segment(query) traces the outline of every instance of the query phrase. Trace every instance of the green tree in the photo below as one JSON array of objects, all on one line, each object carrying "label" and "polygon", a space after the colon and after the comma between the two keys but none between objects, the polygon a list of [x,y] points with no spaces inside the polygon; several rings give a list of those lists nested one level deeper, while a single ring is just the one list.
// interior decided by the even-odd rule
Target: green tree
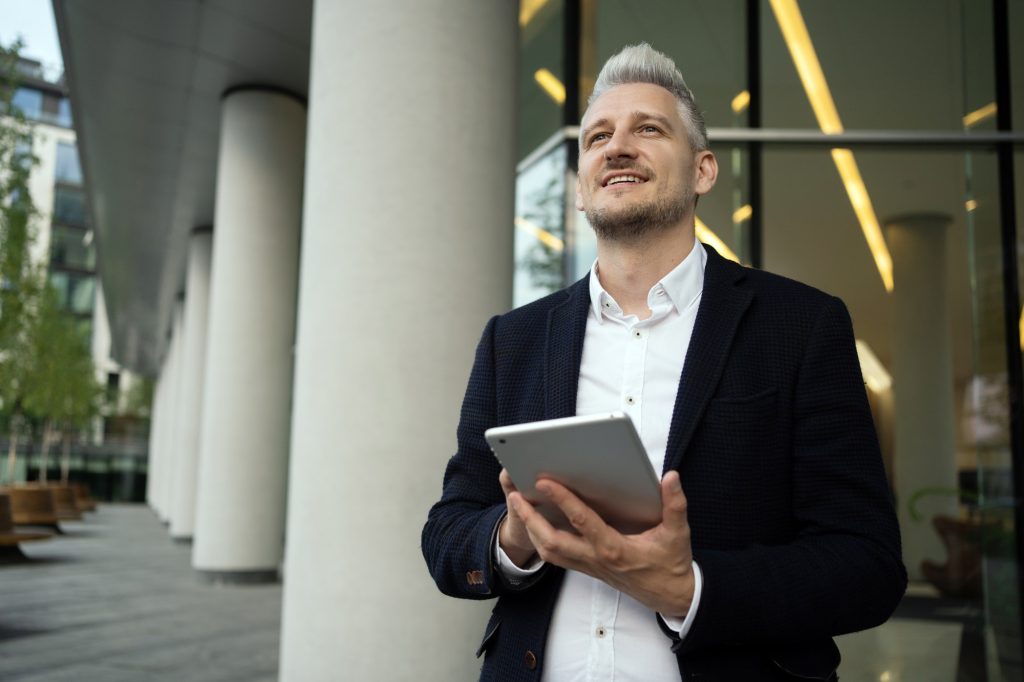
[{"label": "green tree", "polygon": [[84,338],[71,315],[61,308],[56,290],[45,286],[29,328],[29,362],[25,379],[23,398],[25,411],[42,422],[42,439],[40,480],[46,482],[49,446],[58,439],[63,439],[62,482],[67,483],[72,435],[87,426],[92,418],[99,414],[104,389],[96,379],[94,365],[88,346],[88,339]]},{"label": "green tree", "polygon": [[39,291],[40,274],[31,259],[31,247],[36,237],[34,222],[38,214],[31,197],[28,184],[31,172],[37,161],[32,152],[32,129],[21,111],[13,106],[13,97],[18,85],[17,66],[21,43],[17,41],[8,47],[0,45],[0,411],[7,420],[9,439],[8,464],[8,480],[13,481],[18,435],[25,425],[23,400],[26,373],[30,364],[29,329]]}]

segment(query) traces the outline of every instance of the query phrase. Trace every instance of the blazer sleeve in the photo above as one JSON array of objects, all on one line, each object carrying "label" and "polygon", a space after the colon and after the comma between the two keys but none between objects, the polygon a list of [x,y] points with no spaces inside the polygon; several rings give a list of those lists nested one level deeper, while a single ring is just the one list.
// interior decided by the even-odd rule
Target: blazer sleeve
[{"label": "blazer sleeve", "polygon": [[499,479],[501,467],[484,438],[484,430],[496,425],[495,332],[498,318],[494,317],[487,324],[477,348],[457,431],[457,451],[449,461],[444,475],[442,497],[430,510],[421,537],[421,548],[431,575],[440,590],[450,596],[474,599],[495,597],[506,591],[525,589],[528,584],[513,587],[504,582],[494,560],[493,548],[498,525],[507,510]]},{"label": "blazer sleeve", "polygon": [[674,646],[682,654],[709,646],[777,641],[808,641],[873,627],[887,620],[903,595],[907,579],[901,556],[899,531],[860,371],[849,314],[840,300],[830,296],[814,322],[795,381],[792,430],[792,513],[798,527],[794,540],[775,546],[754,546],[737,550],[694,550],[694,557],[703,570],[704,584],[701,604],[689,635]]}]

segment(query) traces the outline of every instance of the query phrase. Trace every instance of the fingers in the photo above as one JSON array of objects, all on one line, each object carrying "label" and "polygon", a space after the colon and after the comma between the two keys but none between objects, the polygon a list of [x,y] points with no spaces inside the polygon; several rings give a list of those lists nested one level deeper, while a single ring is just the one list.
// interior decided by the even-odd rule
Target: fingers
[{"label": "fingers", "polygon": [[678,472],[671,471],[663,477],[661,482],[662,510],[662,525],[674,534],[689,533],[689,528],[687,514],[687,502],[682,489]]},{"label": "fingers", "polygon": [[503,468],[500,473],[499,477],[499,481],[505,496],[507,498],[510,493],[516,491],[517,489],[512,481],[511,477],[507,470]]},{"label": "fingers", "polygon": [[554,481],[546,479],[540,479],[536,485],[537,490],[548,497],[562,512],[577,531],[585,537],[593,537],[608,529],[601,517],[570,490],[564,486]]}]

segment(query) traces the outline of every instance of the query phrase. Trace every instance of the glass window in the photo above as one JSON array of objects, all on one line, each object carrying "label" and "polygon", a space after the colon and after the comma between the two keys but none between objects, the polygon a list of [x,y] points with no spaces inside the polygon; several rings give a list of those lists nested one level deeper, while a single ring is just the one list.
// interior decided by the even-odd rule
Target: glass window
[{"label": "glass window", "polygon": [[58,142],[57,148],[56,167],[56,181],[64,183],[81,185],[83,181],[78,150],[74,143]]},{"label": "glass window", "polygon": [[73,123],[70,100],[66,97],[60,99],[58,109],[57,117],[55,122],[59,125],[69,128],[73,127]]},{"label": "glass window", "polygon": [[518,67],[518,130],[518,160],[524,159],[562,126],[565,91],[564,83],[563,30],[564,4],[561,0],[555,1],[522,0],[520,4]]},{"label": "glass window", "polygon": [[95,278],[91,275],[83,275],[60,271],[51,271],[50,276],[50,283],[56,290],[62,307],[76,314],[87,314],[92,312],[95,292]]},{"label": "glass window", "polygon": [[88,225],[88,215],[86,205],[86,197],[83,190],[69,187],[57,186],[55,194],[53,220],[57,222],[80,226]]},{"label": "glass window", "polygon": [[[600,66],[611,56],[628,44],[645,41],[674,59],[705,117],[708,126],[730,127],[746,125],[746,105],[741,97],[747,86],[744,0],[602,0],[598,4],[593,42],[584,39],[582,89],[589,95]],[[587,56],[587,47],[592,45],[593,57]]]},{"label": "glass window", "polygon": [[59,225],[54,225],[51,234],[51,264],[58,266],[88,270],[95,270],[95,250],[87,230]]},{"label": "glass window", "polygon": [[14,108],[20,110],[26,118],[33,119],[38,119],[42,111],[43,99],[43,93],[37,90],[22,87],[16,89],[12,99],[12,104]]},{"label": "glass window", "polygon": [[[937,617],[928,624],[932,641],[942,642],[926,665],[954,676],[963,660],[981,661],[991,675],[964,679],[1015,679],[1007,667],[1019,660],[1018,611],[1006,372],[1001,254],[995,153],[861,150],[849,155],[864,183],[854,188],[840,179],[831,150],[765,150],[765,268],[810,284],[841,297],[849,307],[887,473],[893,485],[903,541],[904,562],[915,586],[900,608],[935,614],[943,603],[957,602],[969,614],[963,622],[943,624]],[[894,662],[881,654],[868,661],[845,652],[843,668],[850,679],[884,679]],[[877,633],[897,649],[922,635],[898,614]],[[872,220],[853,213],[849,194],[866,197]],[[883,250],[869,248],[864,230],[881,229]],[[863,640],[840,638],[840,648]],[[976,637],[961,636],[965,629],[978,633]]]},{"label": "glass window", "polygon": [[561,144],[518,174],[516,186],[515,245],[514,305],[519,306],[562,288],[565,284],[565,239],[567,152],[566,144]]},{"label": "glass window", "polygon": [[[886,129],[963,130],[966,116],[984,117],[994,99],[991,3],[955,2],[940,6],[928,0],[887,1],[883,0],[798,2],[794,0],[762,1],[762,70],[764,98],[763,120],[765,127],[818,128],[820,119],[827,129]],[[812,55],[820,70],[820,78],[810,61],[799,58],[803,66],[798,72],[792,53]],[[809,90],[827,93],[812,106],[808,97]],[[830,114],[828,103],[833,103],[837,117]]]}]

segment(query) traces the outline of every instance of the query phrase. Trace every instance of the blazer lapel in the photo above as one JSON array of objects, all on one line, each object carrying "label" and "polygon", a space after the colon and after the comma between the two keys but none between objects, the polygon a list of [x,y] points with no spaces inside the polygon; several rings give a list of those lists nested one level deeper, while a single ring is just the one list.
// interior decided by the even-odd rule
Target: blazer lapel
[{"label": "blazer lapel", "polygon": [[752,291],[735,285],[746,276],[743,268],[721,257],[712,248],[705,245],[708,257],[705,269],[704,287],[691,340],[686,354],[670,427],[663,473],[678,467],[691,438],[722,373],[736,329],[753,296]]},{"label": "blazer lapel", "polygon": [[546,419],[574,416],[576,411],[576,400],[586,322],[590,304],[589,274],[570,288],[568,298],[561,304],[550,310],[548,318],[545,360],[546,378],[544,415]]}]

